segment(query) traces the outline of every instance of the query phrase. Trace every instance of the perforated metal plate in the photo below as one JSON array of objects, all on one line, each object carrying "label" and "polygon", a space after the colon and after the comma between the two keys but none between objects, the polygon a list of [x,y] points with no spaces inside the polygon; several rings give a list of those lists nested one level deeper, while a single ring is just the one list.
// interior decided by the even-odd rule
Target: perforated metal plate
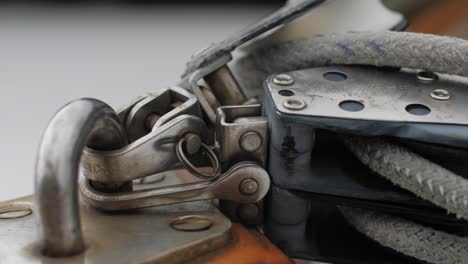
[{"label": "perforated metal plate", "polygon": [[430,81],[428,76],[423,74],[418,77],[418,72],[413,70],[399,70],[389,69],[385,70],[366,67],[356,67],[342,66],[340,67],[324,67],[307,69],[288,73],[294,80],[293,85],[276,85],[273,80],[274,76],[270,76],[266,83],[278,111],[287,114],[308,116],[366,120],[424,123],[468,125],[468,78],[438,74],[435,81]]}]

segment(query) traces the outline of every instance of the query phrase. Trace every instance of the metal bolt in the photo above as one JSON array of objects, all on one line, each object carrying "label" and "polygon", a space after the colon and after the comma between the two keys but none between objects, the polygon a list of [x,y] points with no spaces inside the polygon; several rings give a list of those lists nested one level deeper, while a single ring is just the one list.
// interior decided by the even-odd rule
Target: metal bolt
[{"label": "metal bolt", "polygon": [[257,224],[260,213],[260,209],[259,208],[256,204],[252,203],[253,204],[240,204],[238,208],[237,209],[237,215],[243,224],[245,224],[252,225]]},{"label": "metal bolt", "polygon": [[161,116],[158,114],[154,113],[150,113],[145,119],[144,124],[146,131],[151,132],[153,128],[156,123],[160,118]]},{"label": "metal bolt", "polygon": [[260,134],[254,131],[248,131],[243,134],[240,138],[239,142],[240,146],[244,151],[249,152],[254,152],[261,148],[263,144],[263,140]]},{"label": "metal bolt", "polygon": [[422,82],[426,83],[430,83],[434,82],[439,79],[438,78],[437,74],[433,73],[434,72],[425,71],[421,71],[417,73],[417,79]]},{"label": "metal bolt", "polygon": [[441,89],[437,89],[431,92],[431,97],[437,100],[445,101],[450,99],[451,98],[450,94],[447,90]]},{"label": "metal bolt", "polygon": [[302,99],[298,98],[291,98],[283,101],[283,106],[288,109],[293,110],[300,110],[306,107],[306,104]]},{"label": "metal bolt", "polygon": [[189,133],[184,136],[185,141],[185,145],[187,153],[191,155],[197,153],[199,150],[201,146],[202,142],[201,143],[201,138],[197,135],[193,133]]},{"label": "metal bolt", "polygon": [[18,204],[12,203],[14,204],[7,204],[0,207],[0,219],[10,219],[21,218],[29,215],[32,214],[32,210],[30,206],[25,204]]},{"label": "metal bolt", "polygon": [[280,75],[276,75],[273,79],[273,83],[277,85],[286,86],[288,86],[294,84],[294,79],[290,75],[284,74],[278,74]]},{"label": "metal bolt", "polygon": [[242,180],[239,187],[239,190],[242,194],[247,195],[251,195],[256,193],[258,189],[258,182],[251,178],[247,178],[247,179]]},{"label": "metal bolt", "polygon": [[212,217],[205,215],[185,215],[181,216],[178,216],[171,220],[170,224],[171,228],[175,229],[175,230],[188,232],[193,231],[200,231],[207,230],[212,227],[214,223],[214,219]]}]

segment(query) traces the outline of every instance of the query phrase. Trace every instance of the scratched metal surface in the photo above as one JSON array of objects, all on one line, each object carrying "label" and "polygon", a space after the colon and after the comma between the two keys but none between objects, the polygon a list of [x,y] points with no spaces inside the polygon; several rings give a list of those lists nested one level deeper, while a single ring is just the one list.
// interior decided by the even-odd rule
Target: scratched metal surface
[{"label": "scratched metal surface", "polygon": [[[13,219],[0,219],[0,264],[12,264],[21,263],[25,264],[42,263],[52,264],[67,263],[71,264],[130,263],[182,263],[208,251],[222,247],[231,239],[230,234],[231,222],[212,205],[208,202],[193,202],[183,204],[128,211],[115,214],[101,212],[83,204],[81,206],[81,216],[83,233],[87,249],[81,254],[72,257],[62,258],[50,258],[42,256],[37,236],[38,232],[35,219],[37,212],[33,209],[33,213],[25,217]],[[170,228],[170,222],[174,217],[188,214],[201,214],[212,218],[213,225],[207,230],[192,232],[184,232]],[[14,202],[32,205],[32,197],[28,196]],[[1,210],[6,203],[0,203]],[[191,250],[180,250],[185,247]]]}]

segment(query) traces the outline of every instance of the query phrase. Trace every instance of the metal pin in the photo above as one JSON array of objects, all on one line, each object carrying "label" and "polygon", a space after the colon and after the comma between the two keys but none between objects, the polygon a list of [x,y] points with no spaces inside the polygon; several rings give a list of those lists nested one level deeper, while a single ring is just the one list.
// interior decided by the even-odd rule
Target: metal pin
[{"label": "metal pin", "polygon": [[251,178],[249,178],[242,180],[239,187],[239,191],[243,194],[247,195],[251,195],[256,193],[258,189],[258,182]]}]

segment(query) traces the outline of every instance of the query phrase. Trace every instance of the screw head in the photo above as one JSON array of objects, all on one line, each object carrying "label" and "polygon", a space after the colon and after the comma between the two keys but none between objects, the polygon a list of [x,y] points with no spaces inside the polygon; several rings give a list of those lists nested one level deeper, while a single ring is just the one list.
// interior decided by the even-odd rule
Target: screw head
[{"label": "screw head", "polygon": [[242,180],[239,187],[239,191],[243,194],[246,195],[250,195],[255,194],[258,190],[258,182],[251,178],[247,178],[247,179]]},{"label": "screw head", "polygon": [[254,131],[250,131],[246,132],[240,137],[239,144],[242,149],[247,152],[254,152],[261,148],[263,144],[263,140],[260,134]]},{"label": "screw head", "polygon": [[283,101],[283,106],[288,109],[291,110],[300,110],[305,108],[306,107],[306,103],[302,99],[295,97],[294,98],[290,98]]},{"label": "screw head", "polygon": [[178,216],[171,220],[170,225],[173,229],[180,231],[190,232],[191,231],[201,231],[206,230],[212,227],[214,222],[214,221],[210,216],[204,215],[184,215],[182,216]]},{"label": "screw head", "polygon": [[30,205],[25,204],[21,203],[10,203],[12,204],[7,204],[0,206],[0,220],[3,219],[10,219],[21,218],[29,215],[32,214],[32,210]]},{"label": "screw head", "polygon": [[437,89],[431,92],[431,97],[434,99],[444,101],[449,100],[451,97],[450,93],[447,90],[443,89]]},{"label": "screw head", "polygon": [[294,84],[294,78],[287,74],[277,74],[273,79],[273,83],[277,85],[286,86],[288,86]]}]

